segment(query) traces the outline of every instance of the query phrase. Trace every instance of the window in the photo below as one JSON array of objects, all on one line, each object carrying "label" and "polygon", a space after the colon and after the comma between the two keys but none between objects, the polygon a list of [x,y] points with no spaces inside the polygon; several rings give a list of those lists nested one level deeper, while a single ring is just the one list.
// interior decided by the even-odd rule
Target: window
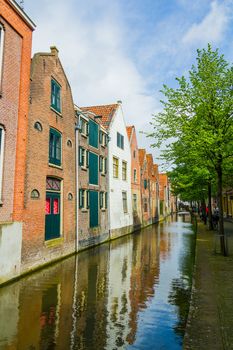
[{"label": "window", "polygon": [[119,160],[117,158],[113,157],[113,176],[114,178],[118,178],[119,174]]},{"label": "window", "polygon": [[117,146],[122,149],[124,149],[124,136],[117,132]]},{"label": "window", "polygon": [[2,186],[3,170],[3,165],[4,149],[4,140],[5,132],[3,128],[3,127],[0,126],[0,201],[1,203],[2,195]]},{"label": "window", "polygon": [[122,162],[122,180],[127,180],[127,162],[123,161]]},{"label": "window", "polygon": [[144,179],[144,189],[147,189],[147,181],[148,180]]},{"label": "window", "polygon": [[134,169],[134,174],[133,172],[134,179],[134,183],[137,183],[137,171],[138,170]]},{"label": "window", "polygon": [[43,131],[42,124],[41,123],[37,121],[36,123],[35,121],[34,127],[37,131],[42,132]]},{"label": "window", "polygon": [[81,130],[81,134],[87,136],[88,136],[89,132],[89,126],[87,121],[82,118],[80,118]]},{"label": "window", "polygon": [[2,83],[3,67],[3,58],[4,42],[4,29],[2,25],[1,24],[0,22],[0,94],[1,96],[2,88]]},{"label": "window", "polygon": [[85,189],[80,189],[79,192],[79,208],[82,209],[89,209],[89,191]]},{"label": "window", "polygon": [[62,138],[60,133],[54,129],[50,128],[49,147],[49,163],[54,164],[60,166],[61,164],[61,142]]},{"label": "window", "polygon": [[147,198],[144,198],[144,212],[147,212],[148,211]]},{"label": "window", "polygon": [[107,172],[107,158],[105,158],[101,156],[99,158],[99,170],[101,174],[106,174]]},{"label": "window", "polygon": [[133,194],[133,210],[136,211],[137,211],[137,195],[135,194]]},{"label": "window", "polygon": [[98,148],[99,136],[99,125],[97,123],[90,119],[89,122],[89,145],[94,146],[92,147]]},{"label": "window", "polygon": [[35,190],[32,190],[31,194],[31,198],[34,199],[39,199],[40,198],[40,194],[38,190],[34,189]]},{"label": "window", "polygon": [[96,185],[98,185],[99,181],[99,162],[98,155],[94,153],[90,152],[89,153],[89,184]]},{"label": "window", "polygon": [[105,209],[103,210],[107,209],[107,192],[100,192],[100,209]]},{"label": "window", "polygon": [[122,192],[122,196],[123,206],[123,212],[126,213],[128,212],[127,203],[127,192]]},{"label": "window", "polygon": [[105,147],[107,144],[107,136],[104,132],[100,131],[99,136],[99,142],[101,146]]},{"label": "window", "polygon": [[60,113],[61,111],[61,88],[59,84],[54,80],[52,78],[51,83],[51,107],[55,109],[56,111]]},{"label": "window", "polygon": [[88,168],[89,164],[89,152],[87,150],[80,146],[79,149],[79,165],[83,167],[84,168]]},{"label": "window", "polygon": [[133,157],[136,158],[136,151],[134,149],[133,153]]}]

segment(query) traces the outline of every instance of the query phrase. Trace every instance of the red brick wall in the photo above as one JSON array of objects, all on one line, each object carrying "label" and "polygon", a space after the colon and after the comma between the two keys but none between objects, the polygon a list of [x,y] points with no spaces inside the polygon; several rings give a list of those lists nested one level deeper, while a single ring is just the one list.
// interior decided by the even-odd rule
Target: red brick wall
[{"label": "red brick wall", "polygon": [[5,28],[5,38],[3,72],[3,80],[2,97],[0,97],[0,124],[4,125],[6,133],[4,161],[3,168],[3,204],[0,208],[0,222],[15,220],[22,221],[25,168],[28,108],[29,86],[32,31],[6,0],[0,0],[0,20]]},{"label": "red brick wall", "polygon": [[[29,131],[27,143],[27,165],[26,174],[24,224],[23,233],[22,262],[25,268],[35,263],[35,265],[54,259],[72,252],[75,250],[76,225],[75,204],[76,197],[75,160],[75,114],[71,90],[59,59],[55,52],[48,54],[36,54],[32,60],[31,79],[31,87],[29,117]],[[61,231],[63,239],[59,244],[49,247],[45,245],[45,210],[46,188],[46,176],[57,177],[62,180],[62,191],[61,202],[63,206],[62,214],[62,229]],[[62,163],[60,168],[49,165],[49,136],[50,126],[62,133]],[[61,85],[61,93],[62,109],[61,116],[54,112],[51,108],[51,76]],[[31,191],[36,188],[40,194],[40,198],[37,200],[31,198]],[[36,121],[40,122],[43,128],[42,132],[37,131],[34,127]],[[67,146],[67,140],[71,140],[72,144],[71,148]],[[67,200],[70,192],[73,196],[73,200]]]}]

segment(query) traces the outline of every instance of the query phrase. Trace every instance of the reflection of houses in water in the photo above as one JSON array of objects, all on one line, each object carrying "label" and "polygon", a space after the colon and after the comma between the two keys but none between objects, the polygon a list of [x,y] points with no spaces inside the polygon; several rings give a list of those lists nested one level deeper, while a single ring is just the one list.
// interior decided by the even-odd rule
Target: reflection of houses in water
[{"label": "reflection of houses in water", "polygon": [[123,244],[119,244],[119,242],[112,242],[109,260],[108,289],[108,295],[107,308],[108,312],[107,319],[107,344],[106,349],[124,349],[126,345],[129,331],[129,316],[131,312],[130,292],[132,261],[132,249],[133,241],[129,237],[127,243],[124,239]]},{"label": "reflection of houses in water", "polygon": [[[0,339],[5,339],[4,349],[46,349],[53,348],[56,343],[56,349],[69,349],[69,338],[72,322],[72,317],[71,312],[73,292],[73,276],[70,271],[74,268],[75,259],[73,258],[52,267],[21,280],[13,285],[7,286],[0,292],[1,302],[6,297],[10,297],[14,294],[11,301],[6,305],[10,306],[11,310],[2,309],[0,304],[0,319],[5,319],[8,314],[9,321],[7,325],[5,334],[1,334],[4,328],[0,327],[0,335]],[[0,342],[0,349],[2,344]]]},{"label": "reflection of houses in water", "polygon": [[108,266],[109,246],[106,244],[85,252],[77,256],[78,261],[76,275],[76,281],[74,289],[73,320],[73,329],[71,333],[71,349],[84,349],[88,348],[97,349],[104,349],[106,344],[106,326],[107,312],[106,308],[107,300],[107,290],[108,286],[107,273]]},{"label": "reflection of houses in water", "polygon": [[154,233],[151,229],[145,229],[146,232],[135,237],[133,243],[132,271],[131,276],[130,296],[131,310],[129,316],[129,333],[127,337],[127,341],[129,344],[133,344],[136,338],[137,326],[138,314],[140,310],[147,308],[147,301],[156,293],[155,288],[156,282],[159,277],[159,249],[157,237]]}]

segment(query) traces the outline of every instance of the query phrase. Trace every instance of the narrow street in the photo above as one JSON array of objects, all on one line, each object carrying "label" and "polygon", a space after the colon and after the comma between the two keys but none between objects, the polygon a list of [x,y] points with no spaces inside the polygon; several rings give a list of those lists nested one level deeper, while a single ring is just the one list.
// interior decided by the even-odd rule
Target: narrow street
[{"label": "narrow street", "polygon": [[0,289],[0,349],[142,349],[182,349],[184,329],[188,311],[192,277],[195,237],[188,216],[178,216],[177,222],[175,216],[168,221],[147,228],[139,232],[86,251],[26,277],[14,283]]}]

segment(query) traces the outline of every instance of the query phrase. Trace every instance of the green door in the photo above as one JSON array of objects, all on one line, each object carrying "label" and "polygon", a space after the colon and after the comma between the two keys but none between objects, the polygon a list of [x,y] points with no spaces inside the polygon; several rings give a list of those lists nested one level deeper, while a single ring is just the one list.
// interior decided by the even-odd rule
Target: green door
[{"label": "green door", "polygon": [[98,197],[98,193],[99,192],[90,190],[89,193],[89,198],[90,222],[90,228],[98,226],[99,222],[99,216],[98,218],[99,212]]},{"label": "green door", "polygon": [[46,216],[45,221],[45,240],[48,240],[60,237],[60,193],[46,192],[46,207],[45,212]]}]

